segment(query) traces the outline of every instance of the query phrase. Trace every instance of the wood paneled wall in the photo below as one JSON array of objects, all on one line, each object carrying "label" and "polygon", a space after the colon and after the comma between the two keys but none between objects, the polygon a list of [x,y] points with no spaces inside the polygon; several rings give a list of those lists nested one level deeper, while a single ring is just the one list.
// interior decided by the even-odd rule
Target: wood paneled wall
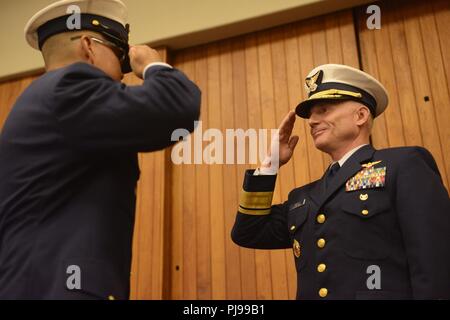
[{"label": "wood paneled wall", "polygon": [[[351,11],[346,11],[253,34],[178,52],[175,56],[174,65],[187,73],[202,89],[203,95],[202,118],[204,131],[211,127],[221,130],[259,128],[275,129],[290,109],[294,108],[304,96],[304,76],[316,65],[326,63],[344,63],[358,68],[357,48]],[[171,297],[177,299],[291,299],[295,298],[296,280],[292,252],[288,250],[267,251],[239,248],[230,240],[230,232],[235,219],[244,171],[249,166],[237,165],[173,165],[172,196],[173,208],[172,212],[171,263],[172,274]],[[314,148],[305,121],[299,120],[295,129],[301,140],[292,161],[282,169],[273,201],[278,202],[286,200],[289,191],[312,180],[320,178],[329,163],[329,159]]]},{"label": "wood paneled wall", "polygon": [[[446,186],[450,186],[450,36],[450,4],[443,0],[425,1],[381,1],[382,30],[368,30],[365,25],[367,17],[364,7],[337,13],[215,43],[176,52],[168,62],[186,72],[203,90],[202,118],[204,131],[210,128],[224,129],[276,128],[285,114],[304,98],[304,77],[315,66],[325,63],[342,63],[363,69],[381,80],[390,92],[391,101],[386,113],[374,122],[373,142],[377,148],[408,145],[422,145],[432,152],[438,164]],[[131,280],[131,299],[291,299],[295,298],[296,276],[291,250],[264,251],[240,248],[232,243],[230,235],[236,212],[244,171],[253,165],[173,165],[170,159],[171,149],[157,153],[140,155],[141,177],[138,187],[133,261]],[[295,131],[301,138],[292,161],[281,170],[274,196],[274,203],[285,200],[289,191],[321,177],[331,159],[315,149],[306,122],[298,118]],[[0,84],[0,129],[17,97],[37,77],[29,77]],[[129,85],[140,84],[140,79],[130,76],[124,80]],[[167,51],[161,50],[162,55],[167,59]]]},{"label": "wood paneled wall", "polygon": [[450,49],[450,2],[442,0],[426,1],[417,0],[411,1],[385,1],[380,4],[382,16],[382,25],[380,30],[368,30],[366,26],[366,14],[362,9],[358,13],[358,25],[363,69],[378,78],[386,87],[390,94],[390,103],[385,113],[375,121],[373,136],[374,145],[379,148],[416,145],[424,146],[431,151],[438,165],[444,181],[448,189],[450,182]]}]

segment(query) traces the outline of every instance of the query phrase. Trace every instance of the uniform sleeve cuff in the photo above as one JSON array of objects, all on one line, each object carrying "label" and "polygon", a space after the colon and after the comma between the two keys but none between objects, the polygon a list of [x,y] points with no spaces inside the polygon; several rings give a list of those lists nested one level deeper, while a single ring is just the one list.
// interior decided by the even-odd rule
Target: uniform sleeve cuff
[{"label": "uniform sleeve cuff", "polygon": [[160,66],[170,68],[172,69],[173,67],[170,65],[166,63],[160,62],[153,62],[155,63],[151,63],[144,68],[143,74],[143,78],[145,79],[146,73],[149,69],[156,66]]},{"label": "uniform sleeve cuff", "polygon": [[272,192],[275,188],[276,180],[277,176],[276,174],[266,175],[255,175],[255,170],[248,170],[245,175],[243,187],[243,191],[254,192],[259,192],[270,191]]},{"label": "uniform sleeve cuff", "polygon": [[241,192],[239,207],[238,211],[243,214],[256,215],[265,215],[270,214],[273,195],[273,191],[275,187],[276,179],[276,175],[268,175],[254,176],[255,170],[250,170],[246,172],[243,188]]}]

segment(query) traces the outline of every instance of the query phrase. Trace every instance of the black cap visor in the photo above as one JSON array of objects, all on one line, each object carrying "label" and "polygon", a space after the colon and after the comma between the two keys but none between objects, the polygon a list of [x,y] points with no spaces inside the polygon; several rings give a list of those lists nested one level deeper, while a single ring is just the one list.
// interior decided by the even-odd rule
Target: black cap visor
[{"label": "black cap visor", "polygon": [[309,98],[298,105],[296,109],[296,113],[299,117],[307,119],[310,117],[311,108],[316,104],[320,102],[342,100],[340,101],[350,100],[362,103],[369,108],[370,111],[374,118],[376,117],[376,100],[367,92],[358,88],[348,85],[340,83],[324,83],[319,85],[317,89],[309,95]]}]

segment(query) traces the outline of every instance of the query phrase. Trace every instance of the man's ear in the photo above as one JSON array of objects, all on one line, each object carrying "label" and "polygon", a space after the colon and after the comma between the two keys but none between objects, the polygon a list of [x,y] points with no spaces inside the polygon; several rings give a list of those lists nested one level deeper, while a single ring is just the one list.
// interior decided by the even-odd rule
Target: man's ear
[{"label": "man's ear", "polygon": [[362,105],[360,106],[359,106],[356,112],[357,122],[355,123],[359,126],[361,126],[368,122],[371,115],[370,111],[367,106]]},{"label": "man's ear", "polygon": [[94,60],[95,56],[92,46],[93,46],[93,42],[88,36],[84,35],[83,35],[80,40],[81,46],[81,51],[83,58],[89,62],[89,63],[94,64]]}]

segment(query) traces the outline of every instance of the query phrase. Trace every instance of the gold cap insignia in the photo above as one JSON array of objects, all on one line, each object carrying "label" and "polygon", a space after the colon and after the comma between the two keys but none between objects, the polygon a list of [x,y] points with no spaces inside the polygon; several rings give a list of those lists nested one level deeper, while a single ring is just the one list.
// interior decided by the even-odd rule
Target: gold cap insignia
[{"label": "gold cap insignia", "polygon": [[91,21],[92,25],[97,26],[95,27],[100,27],[104,29],[109,29],[111,28],[103,24],[98,20],[95,19]]},{"label": "gold cap insignia", "polygon": [[307,78],[305,82],[306,82],[306,89],[308,92],[308,94],[317,90],[318,86],[321,84],[323,76],[323,71],[321,70],[320,69],[317,73],[312,76]]}]

